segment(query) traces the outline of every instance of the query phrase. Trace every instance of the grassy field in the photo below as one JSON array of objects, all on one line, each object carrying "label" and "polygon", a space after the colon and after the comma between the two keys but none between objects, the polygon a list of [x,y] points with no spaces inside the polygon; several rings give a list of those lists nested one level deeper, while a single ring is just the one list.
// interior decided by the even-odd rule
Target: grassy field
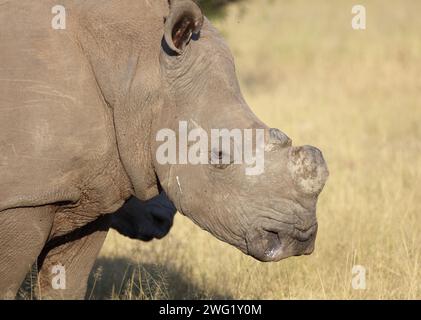
[{"label": "grassy field", "polygon": [[[210,298],[319,299],[384,299],[421,299],[421,18],[421,2],[409,0],[391,1],[371,0],[357,2],[367,7],[367,31],[356,31],[351,28],[351,8],[355,1],[307,0],[274,1],[262,0],[247,0],[229,6],[222,19],[214,22],[225,36],[236,58],[237,70],[246,99],[258,116],[270,126],[280,128],[290,136],[296,145],[312,144],[323,150],[331,174],[327,185],[321,195],[318,208],[319,230],[315,252],[310,256],[291,258],[278,263],[266,264],[260,263],[210,236],[184,217],[178,215],[170,235],[163,240],[146,243],[125,239],[114,232],[110,232],[90,280],[89,298],[138,299]],[[363,265],[367,271],[367,290],[354,290],[351,285],[353,265]]]}]

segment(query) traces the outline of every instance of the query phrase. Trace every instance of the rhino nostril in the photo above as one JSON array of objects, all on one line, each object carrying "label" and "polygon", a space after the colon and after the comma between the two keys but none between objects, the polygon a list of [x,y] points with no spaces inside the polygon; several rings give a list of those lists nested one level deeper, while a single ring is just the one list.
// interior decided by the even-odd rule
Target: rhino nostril
[{"label": "rhino nostril", "polygon": [[294,231],[292,235],[295,239],[301,242],[305,242],[312,238],[317,232],[317,223],[316,223],[311,226],[306,228],[305,227],[295,226]]}]

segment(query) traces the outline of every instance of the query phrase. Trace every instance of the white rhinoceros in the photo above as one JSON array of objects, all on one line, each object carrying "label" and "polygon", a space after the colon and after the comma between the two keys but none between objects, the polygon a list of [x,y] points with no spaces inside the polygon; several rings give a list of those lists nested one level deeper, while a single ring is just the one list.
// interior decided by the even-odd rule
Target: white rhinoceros
[{"label": "white rhinoceros", "polygon": [[[318,196],[328,176],[327,167],[319,150],[309,146],[293,147],[289,138],[279,130],[269,128],[256,117],[243,99],[236,78],[233,59],[225,42],[194,2],[190,0],[73,0],[59,1],[66,13],[59,19],[53,20],[56,1],[11,0],[0,3],[0,297],[11,297],[15,295],[31,264],[38,260],[39,280],[39,297],[44,298],[83,298],[89,273],[109,229],[109,213],[116,211],[132,194],[143,200],[155,196],[161,186],[180,212],[221,240],[262,261],[276,261],[293,255],[310,254],[313,250],[317,227],[315,211]],[[176,164],[162,163],[155,156],[160,145],[155,136],[163,127],[176,131],[181,121],[208,132],[213,128],[264,130],[264,172],[259,175],[244,175],[245,163]],[[65,288],[51,282],[60,268],[66,271]],[[225,154],[219,151],[218,157],[224,158]]]}]

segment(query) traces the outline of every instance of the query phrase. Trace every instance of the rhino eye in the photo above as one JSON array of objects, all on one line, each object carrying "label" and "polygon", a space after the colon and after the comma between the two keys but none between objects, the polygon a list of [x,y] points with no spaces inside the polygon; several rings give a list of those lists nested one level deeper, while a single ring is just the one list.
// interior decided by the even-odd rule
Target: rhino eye
[{"label": "rhino eye", "polygon": [[224,151],[218,150],[213,150],[212,152],[211,150],[210,162],[212,166],[219,169],[223,169],[227,168],[231,163],[232,165],[232,160],[229,154],[222,152]]}]

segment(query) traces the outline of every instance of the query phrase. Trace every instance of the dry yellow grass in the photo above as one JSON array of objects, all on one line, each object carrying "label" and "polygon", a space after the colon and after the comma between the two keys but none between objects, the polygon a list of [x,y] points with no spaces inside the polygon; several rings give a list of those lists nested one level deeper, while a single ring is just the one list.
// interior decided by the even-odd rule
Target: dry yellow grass
[{"label": "dry yellow grass", "polygon": [[[111,231],[91,278],[90,298],[154,299],[161,298],[218,298],[312,299],[316,298],[363,299],[421,299],[421,291],[421,23],[421,1],[358,1],[367,7],[367,31],[351,30],[351,8],[355,1],[305,0],[277,1],[247,0],[243,3],[230,6],[224,19],[215,23],[226,38],[236,58],[237,69],[246,99],[258,116],[271,126],[280,128],[291,137],[296,145],[311,144],[321,148],[332,173],[318,204],[319,231],[315,251],[311,256],[291,258],[278,263],[266,264],[260,263],[210,236],[179,214],[170,235],[163,240],[146,243],[128,240]],[[367,267],[367,290],[355,290],[351,288],[352,268],[355,263]]]}]

